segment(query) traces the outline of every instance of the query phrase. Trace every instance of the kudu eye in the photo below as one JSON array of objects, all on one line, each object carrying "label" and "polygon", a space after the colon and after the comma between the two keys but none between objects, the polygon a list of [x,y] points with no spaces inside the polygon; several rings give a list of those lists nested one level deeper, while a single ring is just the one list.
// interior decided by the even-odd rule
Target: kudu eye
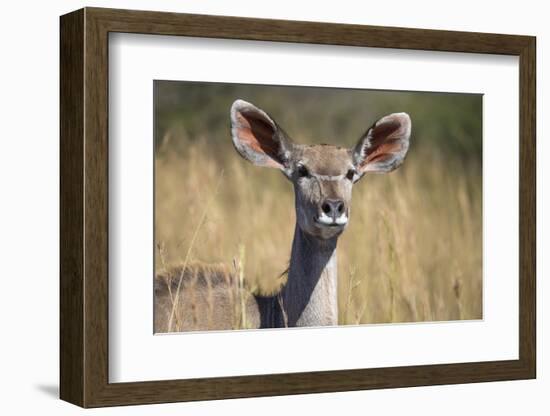
[{"label": "kudu eye", "polygon": [[307,168],[303,165],[299,165],[297,169],[298,175],[300,177],[307,177],[309,176],[309,172]]},{"label": "kudu eye", "polygon": [[346,178],[351,181],[354,179],[356,172],[354,169],[349,169],[346,175]]}]

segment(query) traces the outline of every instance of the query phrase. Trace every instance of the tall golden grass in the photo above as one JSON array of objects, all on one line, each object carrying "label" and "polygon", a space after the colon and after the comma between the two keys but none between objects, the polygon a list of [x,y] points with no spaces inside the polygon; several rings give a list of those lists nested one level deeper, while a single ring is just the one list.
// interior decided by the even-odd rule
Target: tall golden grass
[{"label": "tall golden grass", "polygon": [[[387,175],[368,175],[354,186],[350,224],[340,239],[338,249],[339,293],[339,324],[352,324],[475,319],[482,318],[482,194],[479,166],[472,167],[467,162],[449,159],[436,152],[412,146],[409,155],[400,169]],[[229,136],[223,145],[216,146],[204,138],[189,139],[178,137],[184,151],[175,151],[167,138],[157,150],[155,164],[155,211],[156,267],[158,272],[170,265],[194,262],[233,264],[238,260],[238,279],[267,292],[278,287],[280,274],[287,268],[295,222],[293,187],[277,170],[254,167],[239,157],[231,147]]]}]

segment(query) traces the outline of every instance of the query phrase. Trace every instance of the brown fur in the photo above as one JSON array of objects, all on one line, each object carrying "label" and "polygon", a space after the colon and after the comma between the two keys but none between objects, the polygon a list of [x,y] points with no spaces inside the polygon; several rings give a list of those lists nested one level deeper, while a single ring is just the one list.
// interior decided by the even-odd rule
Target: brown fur
[{"label": "brown fur", "polygon": [[251,289],[245,285],[240,286],[237,278],[228,266],[223,264],[208,264],[196,262],[185,267],[181,265],[172,267],[159,273],[155,277],[154,291],[155,295],[154,333],[169,332],[169,323],[179,284],[179,294],[174,312],[172,331],[217,330],[259,327],[260,323],[258,308]]}]

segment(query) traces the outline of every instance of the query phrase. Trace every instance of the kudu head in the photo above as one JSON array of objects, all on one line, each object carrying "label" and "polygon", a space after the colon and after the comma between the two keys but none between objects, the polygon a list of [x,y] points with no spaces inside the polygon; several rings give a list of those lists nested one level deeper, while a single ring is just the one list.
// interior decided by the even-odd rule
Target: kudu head
[{"label": "kudu head", "polygon": [[280,169],[294,185],[297,224],[302,231],[317,238],[326,239],[335,237],[342,233],[349,220],[353,184],[369,172],[383,173],[392,171],[401,165],[407,153],[411,128],[410,117],[405,113],[396,113],[385,116],[371,126],[351,149],[330,145],[303,145],[294,143],[279,125],[266,112],[243,100],[236,100],[231,107],[231,129],[234,146],[241,156],[256,165]]}]

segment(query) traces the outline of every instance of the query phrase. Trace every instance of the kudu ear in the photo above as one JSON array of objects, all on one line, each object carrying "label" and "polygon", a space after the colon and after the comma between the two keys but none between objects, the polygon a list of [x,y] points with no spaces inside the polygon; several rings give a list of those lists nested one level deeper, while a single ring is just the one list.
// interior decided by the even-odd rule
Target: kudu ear
[{"label": "kudu ear", "polygon": [[384,173],[392,171],[401,165],[407,153],[409,146],[409,139],[411,131],[411,121],[409,115],[405,113],[395,113],[386,116],[377,121],[363,136],[352,151],[353,160],[357,170],[360,175],[369,172]]},{"label": "kudu ear", "polygon": [[236,100],[231,107],[231,126],[232,140],[236,149],[241,156],[257,166],[277,168],[283,170],[288,176],[290,167],[289,163],[293,145],[291,141],[284,132],[267,113],[252,104],[242,100]]}]

